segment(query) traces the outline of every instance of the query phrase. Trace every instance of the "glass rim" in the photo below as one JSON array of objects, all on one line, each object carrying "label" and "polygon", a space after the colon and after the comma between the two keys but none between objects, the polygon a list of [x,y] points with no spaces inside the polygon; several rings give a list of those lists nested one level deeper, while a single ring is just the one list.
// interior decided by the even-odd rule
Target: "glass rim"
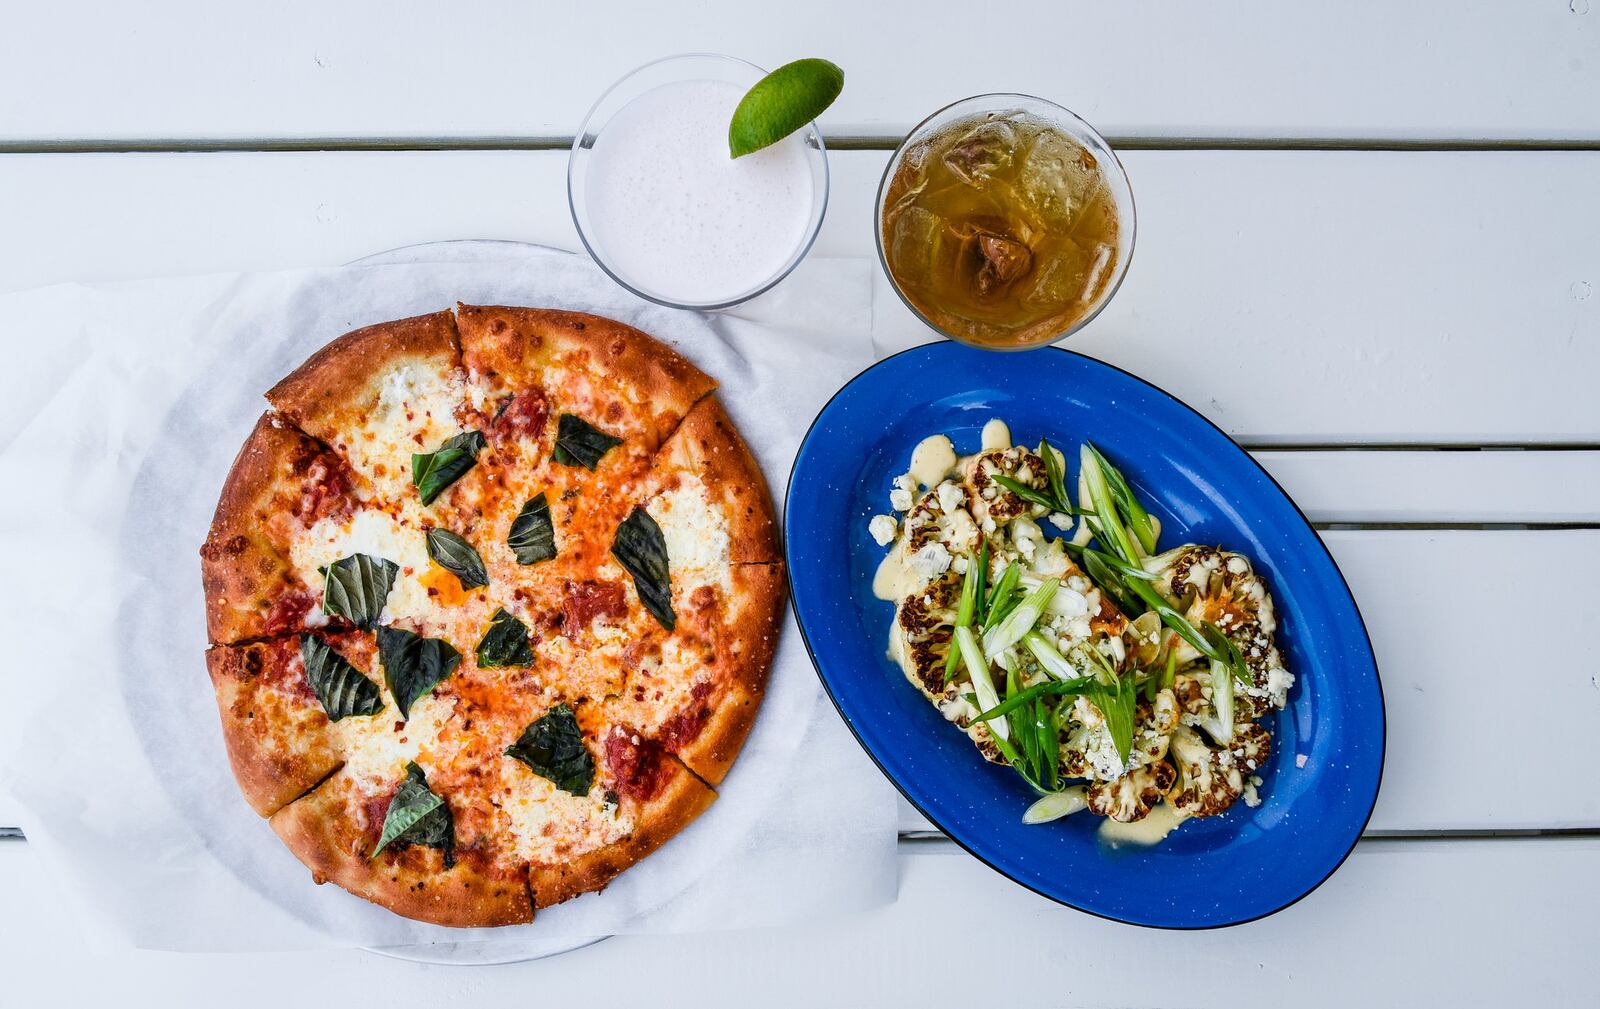
[{"label": "glass rim", "polygon": [[639,65],[617,79],[600,94],[586,112],[570,148],[566,176],[566,186],[569,211],[581,244],[593,262],[616,283],[635,296],[663,307],[696,311],[717,311],[743,304],[769,291],[789,276],[805,259],[817,240],[826,214],[831,190],[831,168],[823,135],[814,119],[796,131],[815,143],[806,146],[821,163],[820,184],[813,178],[814,216],[807,226],[807,233],[780,270],[751,289],[732,298],[701,302],[677,301],[643,289],[624,277],[609,262],[586,232],[583,218],[587,215],[587,206],[581,215],[573,181],[584,138],[590,134],[598,138],[599,130],[589,130],[594,118],[608,99],[640,74],[663,65],[694,60],[711,60],[746,68],[763,77],[769,72],[753,62],[722,53],[703,51],[690,51],[659,57]]},{"label": "glass rim", "polygon": [[[1018,92],[990,92],[970,96],[950,102],[927,115],[912,127],[894,150],[880,179],[874,202],[874,241],[880,266],[896,296],[915,317],[938,335],[955,342],[985,350],[1003,352],[1021,352],[1054,345],[1074,335],[1095,319],[1112,301],[1125,280],[1137,243],[1137,209],[1131,183],[1119,156],[1102,134],[1080,116],[1056,102],[1034,95]],[[1092,139],[1109,154],[1127,201],[1127,252],[1117,267],[1115,277],[1092,310],[1046,341],[1022,346],[992,346],[954,335],[935,323],[907,297],[889,266],[884,245],[884,199],[888,186],[909,147],[927,136],[929,124],[968,104],[985,103],[992,112],[1009,99],[1035,103],[1054,109],[1055,114]]]}]

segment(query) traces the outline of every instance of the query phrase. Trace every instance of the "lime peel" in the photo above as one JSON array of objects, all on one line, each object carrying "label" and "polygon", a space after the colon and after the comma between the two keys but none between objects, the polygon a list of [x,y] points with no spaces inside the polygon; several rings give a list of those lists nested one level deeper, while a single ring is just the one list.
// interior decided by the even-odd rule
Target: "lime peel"
[{"label": "lime peel", "polygon": [[747,92],[736,108],[729,127],[730,156],[735,159],[772,145],[814,121],[841,93],[844,81],[842,69],[827,60],[809,57],[786,64],[766,75]]}]

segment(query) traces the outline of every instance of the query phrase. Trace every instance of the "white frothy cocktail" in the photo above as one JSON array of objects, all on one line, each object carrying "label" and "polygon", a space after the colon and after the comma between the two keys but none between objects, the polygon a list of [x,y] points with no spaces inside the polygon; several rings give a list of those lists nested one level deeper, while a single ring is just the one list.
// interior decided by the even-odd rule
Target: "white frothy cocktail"
[{"label": "white frothy cocktail", "polygon": [[706,79],[665,83],[641,94],[615,112],[597,134],[586,167],[584,200],[593,250],[624,283],[649,296],[675,304],[712,305],[736,301],[767,285],[788,267],[814,232],[817,188],[803,131],[736,160],[729,155],[728,126],[745,90],[730,81]]}]

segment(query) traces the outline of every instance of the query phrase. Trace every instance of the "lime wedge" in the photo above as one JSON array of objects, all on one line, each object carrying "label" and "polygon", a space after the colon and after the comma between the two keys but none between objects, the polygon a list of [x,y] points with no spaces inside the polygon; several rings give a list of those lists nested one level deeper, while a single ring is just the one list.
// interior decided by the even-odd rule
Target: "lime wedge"
[{"label": "lime wedge", "polygon": [[815,120],[839,95],[843,86],[843,71],[827,60],[808,58],[789,63],[771,72],[750,89],[736,108],[729,129],[730,154],[735,159],[773,144]]}]

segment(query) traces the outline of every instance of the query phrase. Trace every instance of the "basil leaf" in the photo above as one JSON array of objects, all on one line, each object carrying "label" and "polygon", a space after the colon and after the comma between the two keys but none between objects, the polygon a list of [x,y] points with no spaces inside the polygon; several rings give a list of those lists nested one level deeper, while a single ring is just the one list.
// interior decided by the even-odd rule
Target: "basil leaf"
[{"label": "basil leaf", "polygon": [[387,685],[403,717],[408,718],[411,705],[452,673],[460,662],[461,654],[444,640],[426,638],[404,629],[382,626],[377,629],[377,643]]},{"label": "basil leaf", "polygon": [[528,565],[553,558],[558,554],[554,539],[554,527],[545,493],[541,492],[526,503],[512,524],[507,541],[519,564]]},{"label": "basil leaf", "polygon": [[441,797],[428,787],[424,771],[414,762],[407,762],[407,776],[390,802],[377,846],[368,858],[375,857],[391,844],[418,845],[443,849],[446,869],[454,864],[454,840],[453,817],[448,806]]},{"label": "basil leaf", "polygon": [[479,431],[466,431],[445,441],[432,453],[412,455],[413,481],[423,505],[431,504],[443,491],[467,472],[475,465],[478,453],[485,447],[486,439]]},{"label": "basil leaf", "polygon": [[499,608],[493,616],[490,625],[477,646],[476,653],[477,663],[480,668],[512,667],[527,667],[533,664],[534,656],[529,639],[528,627],[503,608]]},{"label": "basil leaf", "polygon": [[488,575],[482,558],[467,540],[451,531],[441,528],[433,528],[426,533],[426,543],[429,556],[434,562],[457,577],[463,589],[471,589],[489,585]]},{"label": "basil leaf", "polygon": [[360,628],[368,628],[378,621],[398,572],[395,562],[365,554],[355,554],[336,561],[321,570],[325,579],[323,607],[325,613],[344,617]]},{"label": "basil leaf", "polygon": [[657,523],[643,508],[636,507],[617,529],[611,551],[622,567],[632,575],[638,595],[648,611],[669,631],[675,629],[675,614],[672,607],[668,559],[664,537]]},{"label": "basil leaf", "polygon": [[505,749],[505,754],[525,764],[536,773],[574,795],[587,795],[593,782],[595,766],[570,705],[562,703],[528,726],[517,741]]},{"label": "basil leaf", "polygon": [[350,716],[369,716],[381,710],[383,704],[379,687],[324,641],[310,634],[301,636],[300,649],[308,682],[332,722]]},{"label": "basil leaf", "polygon": [[562,413],[559,417],[556,441],[552,457],[555,462],[571,466],[580,466],[593,471],[603,455],[613,447],[622,443],[621,439],[602,432],[575,415]]}]

